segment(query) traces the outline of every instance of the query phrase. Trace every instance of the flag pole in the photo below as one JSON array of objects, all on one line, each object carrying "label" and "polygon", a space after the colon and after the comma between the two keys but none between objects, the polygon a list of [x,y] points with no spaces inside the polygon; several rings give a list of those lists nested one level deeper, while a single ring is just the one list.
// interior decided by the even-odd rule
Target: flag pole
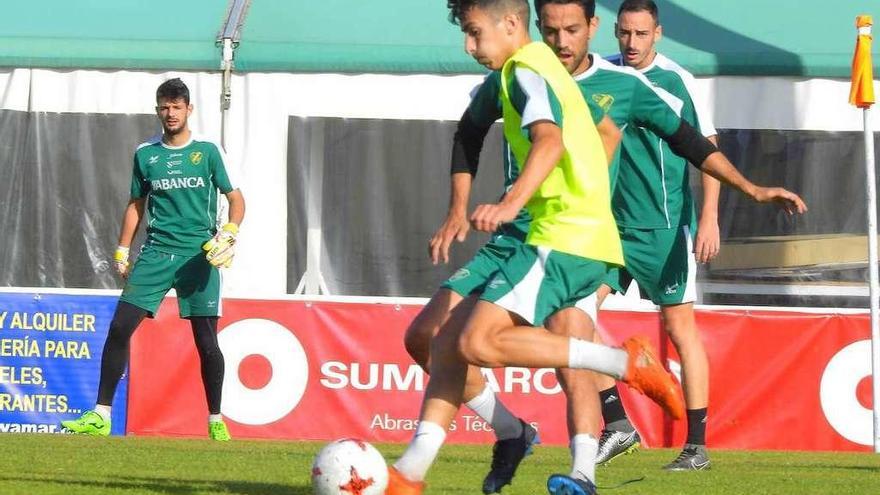
[{"label": "flag pole", "polygon": [[880,274],[878,274],[878,245],[876,185],[874,139],[871,120],[871,107],[874,102],[873,79],[871,52],[871,38],[872,18],[868,15],[857,16],[856,25],[858,32],[857,41],[852,70],[852,84],[849,102],[863,110],[863,120],[867,194],[868,198],[868,229],[871,341],[872,345],[871,360],[873,384],[873,443],[875,453],[880,453]]},{"label": "flag pole", "polygon": [[874,140],[870,117],[871,107],[863,109],[866,165],[869,209],[868,214],[869,260],[871,310],[872,373],[873,381],[873,428],[874,436],[873,441],[875,453],[880,453],[880,306],[880,276],[878,276],[878,251],[876,186]]}]

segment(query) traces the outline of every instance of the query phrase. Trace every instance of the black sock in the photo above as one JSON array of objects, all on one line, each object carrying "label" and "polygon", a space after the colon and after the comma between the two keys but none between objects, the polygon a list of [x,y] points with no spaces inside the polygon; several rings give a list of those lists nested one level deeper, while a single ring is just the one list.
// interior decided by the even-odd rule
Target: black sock
[{"label": "black sock", "polygon": [[131,337],[140,323],[148,312],[124,301],[119,301],[109,328],[108,336],[104,344],[101,361],[101,369],[97,400],[97,404],[111,406],[118,383],[125,371],[129,356],[129,345]]},{"label": "black sock", "polygon": [[200,359],[202,380],[205,390],[208,407],[210,414],[220,414],[222,389],[225,367],[224,359],[218,343],[217,334],[217,317],[190,317],[193,334]]},{"label": "black sock", "polygon": [[707,408],[703,408],[699,409],[691,409],[687,410],[688,426],[687,444],[700,445],[705,445],[705,437],[707,414]]},{"label": "black sock", "polygon": [[600,391],[600,398],[602,409],[602,414],[606,429],[620,431],[630,431],[632,428],[627,417],[621,401],[619,392],[616,385],[608,389]]}]

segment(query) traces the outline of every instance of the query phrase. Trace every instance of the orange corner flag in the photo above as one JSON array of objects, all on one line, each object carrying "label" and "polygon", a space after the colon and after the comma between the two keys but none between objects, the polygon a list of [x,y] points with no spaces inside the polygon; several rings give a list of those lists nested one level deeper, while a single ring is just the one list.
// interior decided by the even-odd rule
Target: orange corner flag
[{"label": "orange corner flag", "polygon": [[871,34],[872,18],[868,15],[857,16],[856,25],[859,33],[852,65],[852,82],[849,103],[861,108],[869,108],[875,101],[873,83],[873,76],[871,52],[872,38]]}]

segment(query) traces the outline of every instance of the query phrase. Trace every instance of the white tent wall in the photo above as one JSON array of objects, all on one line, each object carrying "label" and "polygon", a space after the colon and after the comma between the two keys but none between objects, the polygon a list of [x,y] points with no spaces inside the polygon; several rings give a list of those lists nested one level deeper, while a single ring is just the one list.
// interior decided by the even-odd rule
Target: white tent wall
[{"label": "white tent wall", "polygon": [[[759,77],[726,76],[711,78],[697,78],[697,96],[704,101],[717,129],[768,129],[791,130],[847,131],[861,131],[861,111],[847,104],[851,81],[835,79],[809,79],[785,77]],[[880,122],[878,116],[874,115],[874,120]]]},{"label": "white tent wall", "polygon": [[[287,218],[288,123],[291,116],[415,120],[457,120],[467,104],[469,92],[482,80],[481,76],[292,74],[274,73],[246,73],[233,76],[226,146],[231,166],[239,172],[248,208],[235,263],[225,278],[227,296],[259,297],[283,294],[291,290],[288,279],[302,274],[288,273]],[[40,113],[111,114],[153,114],[155,88],[167,78],[180,76],[191,88],[195,110],[191,125],[200,134],[219,139],[221,74],[205,72],[169,72],[20,69],[0,69],[0,109]],[[838,131],[858,131],[861,127],[861,113],[846,104],[850,82],[842,80],[769,77],[717,77],[697,79],[697,94],[705,102],[718,129],[772,129]],[[322,257],[322,273],[332,274],[337,261],[326,256]],[[441,216],[445,209],[445,202],[434,205]],[[880,117],[874,112],[875,128],[880,128]],[[129,161],[118,165],[130,169]]]},{"label": "white tent wall", "polygon": [[[155,115],[155,89],[164,81],[173,77],[181,77],[190,88],[194,110],[190,125],[195,132],[219,142],[221,120],[219,104],[221,81],[219,74],[204,72],[184,72],[96,71],[90,70],[62,71],[38,69],[0,70],[0,108],[22,112],[82,114],[134,114]],[[235,267],[223,278],[226,295],[255,297],[283,293],[286,287],[285,198],[283,148],[286,142],[286,135],[281,136],[279,144],[268,146],[255,138],[252,149],[257,151],[245,159],[243,152],[248,149],[245,135],[264,136],[277,127],[265,125],[268,120],[259,112],[241,113],[242,120],[254,115],[255,128],[231,133],[227,150],[230,168],[242,181],[241,188],[247,196],[248,216],[237,252]],[[117,163],[130,174],[131,161]],[[124,202],[113,215],[121,219]],[[107,246],[106,258],[111,260],[113,246]],[[137,142],[151,136],[135,136]],[[157,120],[155,129],[158,133],[161,129]]]}]

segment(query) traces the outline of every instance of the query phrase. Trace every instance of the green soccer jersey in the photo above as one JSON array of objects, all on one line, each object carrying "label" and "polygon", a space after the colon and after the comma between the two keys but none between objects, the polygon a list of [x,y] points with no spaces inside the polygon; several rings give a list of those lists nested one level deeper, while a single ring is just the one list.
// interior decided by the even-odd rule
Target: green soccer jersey
[{"label": "green soccer jersey", "polygon": [[623,137],[614,161],[611,166],[612,189],[616,188],[616,182],[621,161],[631,162],[640,150],[640,144],[637,137],[642,127],[662,136],[668,136],[677,131],[681,123],[682,101],[664,90],[654,87],[651,82],[638,72],[627,67],[619,67],[603,59],[597,54],[590,54],[591,64],[589,69],[575,77],[584,96],[598,104],[623,132]]},{"label": "green soccer jersey", "polygon": [[[525,124],[539,120],[539,116],[545,120],[551,120],[562,126],[561,105],[554,94],[544,80],[537,84],[530,80],[530,76],[527,72],[522,78],[510,80],[511,96],[514,105],[523,115]],[[503,116],[500,98],[500,71],[494,71],[489,74],[481,85],[474,90],[467,110],[473,122],[481,126],[487,127]],[[523,208],[513,222],[505,224],[500,228],[499,233],[524,240],[528,233],[531,218],[528,212]],[[503,161],[504,171],[504,191],[507,192],[519,176],[519,167],[513,154],[505,140]],[[592,100],[587,100],[593,123],[598,124],[605,115],[604,110]],[[527,135],[528,131],[524,128],[522,132]]]},{"label": "green soccer jersey", "polygon": [[[623,138],[610,171],[611,184],[615,194],[612,200],[613,211],[618,224],[638,228],[667,228],[672,223],[667,218],[680,218],[683,211],[686,218],[694,213],[687,183],[687,168],[684,161],[666,148],[666,156],[679,161],[668,166],[677,166],[678,180],[684,180],[684,187],[672,187],[674,172],[669,175],[665,187],[655,172],[661,168],[660,161],[654,158],[660,154],[647,151],[643,133],[648,132],[665,145],[657,136],[669,136],[679,129],[687,103],[653,83],[639,72],[627,67],[621,67],[601,58],[598,54],[589,54],[592,62],[590,69],[574,77],[590,107],[594,122],[598,123],[604,114],[608,115],[623,132]],[[474,92],[468,111],[475,122],[485,126],[494,121],[500,113],[498,101],[499,74],[493,71]],[[619,197],[617,183],[621,169],[625,169],[624,178],[630,184],[633,173],[641,179],[635,185],[640,185],[647,180],[654,180],[652,192],[643,196],[637,206],[628,208],[626,204],[618,205]],[[515,180],[519,170],[513,155],[505,144],[504,161],[505,191]],[[502,233],[523,237],[528,230],[529,216],[523,210],[514,223],[503,226]],[[679,193],[675,196],[662,193],[665,190]],[[641,173],[638,165],[647,166],[648,170]],[[651,146],[649,150],[656,150],[658,146]]]},{"label": "green soccer jersey", "polygon": [[[689,168],[686,160],[676,155],[657,129],[642,125],[626,127],[624,134],[621,161],[612,198],[613,211],[619,226],[640,229],[677,228],[682,225],[690,225],[695,217],[693,201],[689,185]],[[700,118],[691,95],[693,76],[685,70],[664,56],[657,54],[653,63],[641,72],[655,87],[664,90],[679,99],[682,104],[680,116],[707,137],[716,134],[708,119]],[[614,65],[623,66],[620,56],[607,60]]]},{"label": "green soccer jersey", "polygon": [[237,187],[230,179],[221,148],[213,142],[192,138],[189,143],[179,147],[171,147],[163,143],[159,135],[140,145],[135,152],[131,189],[131,199],[147,198],[147,209],[149,217],[146,243],[161,251],[173,254],[192,256],[200,253],[202,244],[215,234],[217,228],[218,192],[229,193]]}]

